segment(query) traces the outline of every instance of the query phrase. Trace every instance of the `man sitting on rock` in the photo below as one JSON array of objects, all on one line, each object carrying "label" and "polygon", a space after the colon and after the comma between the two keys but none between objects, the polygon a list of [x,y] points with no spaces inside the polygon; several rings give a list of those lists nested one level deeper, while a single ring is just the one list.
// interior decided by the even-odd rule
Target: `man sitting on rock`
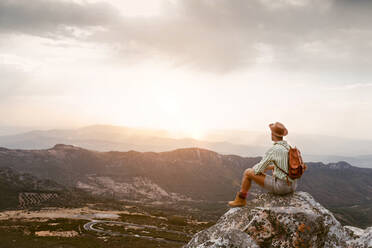
[{"label": "man sitting on rock", "polygon": [[[286,194],[294,191],[297,186],[297,180],[293,180],[284,173],[288,173],[288,152],[290,148],[287,142],[282,138],[289,133],[288,132],[284,125],[279,122],[269,124],[271,131],[271,138],[274,143],[272,147],[267,151],[260,162],[251,168],[245,169],[243,177],[240,192],[237,192],[235,200],[228,203],[230,207],[241,207],[246,205],[246,200],[249,189],[250,189],[252,180],[256,182],[257,184],[275,194]],[[268,170],[273,170],[273,176],[263,174]]]}]

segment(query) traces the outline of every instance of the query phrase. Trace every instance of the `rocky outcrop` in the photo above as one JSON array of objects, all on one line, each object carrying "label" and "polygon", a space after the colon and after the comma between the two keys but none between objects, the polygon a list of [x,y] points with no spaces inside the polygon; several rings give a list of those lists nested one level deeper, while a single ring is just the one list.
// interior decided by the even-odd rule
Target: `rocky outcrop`
[{"label": "rocky outcrop", "polygon": [[372,228],[363,229],[342,226],[335,218],[333,214],[313,199],[311,195],[305,192],[297,192],[283,196],[278,196],[270,193],[260,194],[244,208],[232,208],[222,216],[215,225],[207,229],[197,233],[184,248],[208,248],[237,247],[241,248],[256,247],[315,247],[313,248],[326,247],[365,248],[372,247]]},{"label": "rocky outcrop", "polygon": [[116,197],[120,199],[124,199],[139,200],[144,202],[165,201],[191,201],[192,199],[183,195],[171,192],[168,192],[162,188],[157,184],[153,182],[149,179],[145,177],[135,177],[127,179],[125,182],[118,182],[114,180],[110,177],[88,176],[84,181],[85,182],[79,181],[76,185],[77,188],[87,191],[93,195],[108,196],[112,196]]},{"label": "rocky outcrop", "polygon": [[365,229],[364,230],[356,227],[349,226],[345,226],[345,228],[353,238],[353,239],[355,239],[350,242],[348,242],[352,244],[351,248],[352,247],[366,247],[371,248],[372,246],[372,227],[367,228]]}]

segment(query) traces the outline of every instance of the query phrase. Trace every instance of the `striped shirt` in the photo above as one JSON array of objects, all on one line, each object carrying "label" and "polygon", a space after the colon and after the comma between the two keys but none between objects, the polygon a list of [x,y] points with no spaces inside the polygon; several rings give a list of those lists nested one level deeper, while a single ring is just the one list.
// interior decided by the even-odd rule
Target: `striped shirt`
[{"label": "striped shirt", "polygon": [[[271,164],[275,161],[277,166],[284,170],[287,174],[288,172],[288,152],[290,148],[289,144],[284,140],[280,140],[282,141],[275,141],[272,147],[268,150],[266,152],[264,156],[260,162],[253,166],[254,172],[256,175],[260,173],[263,173],[267,166]],[[273,176],[286,181],[287,175],[279,169],[274,165],[274,167]],[[291,182],[295,181],[294,180],[288,177],[288,180]]]}]

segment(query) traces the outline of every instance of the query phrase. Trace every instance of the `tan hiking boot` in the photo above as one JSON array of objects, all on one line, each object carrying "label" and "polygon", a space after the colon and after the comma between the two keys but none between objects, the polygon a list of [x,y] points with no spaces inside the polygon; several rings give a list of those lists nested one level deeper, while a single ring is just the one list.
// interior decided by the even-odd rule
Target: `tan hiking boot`
[{"label": "tan hiking boot", "polygon": [[239,194],[241,192],[237,192],[236,197],[234,201],[229,201],[228,204],[230,207],[242,207],[246,205],[246,200],[245,198],[241,198]]}]

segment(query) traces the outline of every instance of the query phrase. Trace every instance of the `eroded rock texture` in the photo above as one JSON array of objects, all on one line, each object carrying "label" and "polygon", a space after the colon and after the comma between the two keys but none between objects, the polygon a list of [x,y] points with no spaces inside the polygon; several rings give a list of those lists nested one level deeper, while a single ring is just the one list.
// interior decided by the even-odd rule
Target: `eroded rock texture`
[{"label": "eroded rock texture", "polygon": [[215,225],[196,234],[184,248],[196,247],[200,248],[247,247],[312,247],[316,248],[323,247],[368,248],[372,247],[372,228],[362,229],[350,227],[343,227],[335,218],[332,213],[315,201],[311,195],[305,192],[295,192],[295,193],[283,196],[279,196],[269,193],[258,195],[256,199],[249,203],[247,207],[231,209],[223,215]]}]

